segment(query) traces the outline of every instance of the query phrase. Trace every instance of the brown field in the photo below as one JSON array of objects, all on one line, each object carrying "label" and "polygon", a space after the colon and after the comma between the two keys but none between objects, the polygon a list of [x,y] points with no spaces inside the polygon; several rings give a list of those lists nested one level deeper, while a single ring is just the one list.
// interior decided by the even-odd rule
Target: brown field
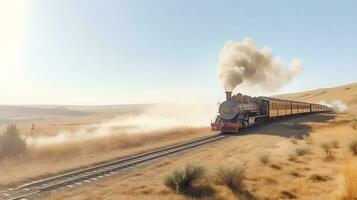
[{"label": "brown field", "polygon": [[[112,135],[104,137],[94,138],[87,140],[61,143],[61,142],[49,145],[29,145],[25,155],[15,158],[8,158],[0,160],[0,189],[8,186],[15,185],[21,182],[61,172],[72,169],[90,165],[100,162],[130,155],[149,150],[190,140],[197,138],[215,134],[205,127],[199,128],[176,127],[168,130],[133,134],[114,129]],[[57,107],[55,114],[51,106],[50,110],[41,108],[33,110],[32,108],[14,108],[10,106],[3,110],[1,114],[4,119],[21,120],[17,125],[23,134],[30,132],[32,123],[35,122],[35,132],[30,135],[35,137],[48,136],[54,136],[61,132],[66,131],[71,134],[91,124],[99,124],[115,117],[124,117],[135,116],[144,112],[147,106],[138,105],[140,106],[69,106],[65,108],[66,112],[61,111],[59,115]],[[89,128],[85,134],[93,134]],[[30,120],[28,117],[31,113],[35,113]],[[81,114],[73,116],[72,113]],[[6,128],[3,125],[1,129]],[[16,116],[11,113],[16,113]]]},{"label": "brown field", "polygon": [[[308,115],[271,124],[249,132],[215,144],[202,147],[191,152],[160,160],[152,164],[133,170],[127,174],[89,184],[76,189],[72,189],[58,193],[54,192],[45,199],[60,199],[192,199],[194,195],[203,191],[210,191],[204,199],[316,199],[327,200],[331,199],[348,200],[357,199],[357,157],[352,154],[348,146],[351,140],[357,137],[357,130],[353,129],[353,119],[357,119],[357,114],[354,110],[357,102],[351,96],[338,94],[339,100],[347,103],[350,108],[349,113]],[[175,169],[183,167],[187,163],[195,163],[207,169],[207,179],[200,180],[193,184],[193,192],[181,194],[175,193],[164,185],[164,177]],[[245,170],[246,177],[243,182],[244,192],[233,192],[226,187],[218,184],[213,180],[215,170],[221,166],[238,166]],[[312,101],[326,101],[335,100],[336,92],[344,88],[349,88],[349,94],[353,94],[357,88],[357,84],[337,88],[325,89],[321,99],[315,96],[308,99]],[[262,157],[268,157],[267,161],[262,162]]]}]

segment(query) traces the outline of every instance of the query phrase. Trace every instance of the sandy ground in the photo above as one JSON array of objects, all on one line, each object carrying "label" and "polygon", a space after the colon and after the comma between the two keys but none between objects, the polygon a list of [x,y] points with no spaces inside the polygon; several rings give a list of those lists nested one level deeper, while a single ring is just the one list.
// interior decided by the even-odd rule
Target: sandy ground
[{"label": "sandy ground", "polygon": [[[188,163],[198,163],[211,171],[222,165],[239,165],[246,170],[247,178],[244,183],[248,191],[258,199],[283,199],[286,192],[294,195],[300,199],[339,199],[344,193],[344,181],[343,172],[345,161],[350,155],[346,149],[346,143],[357,134],[346,122],[340,122],[340,116],[329,114],[317,114],[272,124],[239,136],[235,136],[228,140],[212,145],[206,146],[185,154],[159,161],[152,165],[132,171],[126,175],[113,178],[109,180],[93,183],[75,190],[71,190],[61,193],[54,193],[47,198],[52,200],[57,199],[190,199],[191,197],[174,193],[163,184],[163,177],[171,171]],[[338,141],[339,148],[333,149],[334,160],[325,161],[325,153],[319,145],[325,141],[330,142],[334,140]],[[231,191],[221,186],[214,186],[214,193],[211,199],[239,199]],[[295,152],[297,148],[305,148],[310,150],[308,154],[298,157],[296,161],[288,161],[288,155]],[[313,143],[308,145],[306,140],[299,140],[296,145],[288,137],[293,136],[301,137],[308,134],[311,136]],[[263,154],[269,155],[270,161],[267,165],[260,163],[259,157]],[[324,180],[315,180],[317,175],[323,177]]]}]

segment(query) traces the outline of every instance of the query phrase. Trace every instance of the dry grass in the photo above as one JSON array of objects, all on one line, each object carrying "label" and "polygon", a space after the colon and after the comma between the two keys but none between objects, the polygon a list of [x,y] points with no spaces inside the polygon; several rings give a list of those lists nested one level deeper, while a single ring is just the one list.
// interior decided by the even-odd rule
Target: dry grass
[{"label": "dry grass", "polygon": [[186,164],[186,166],[182,169],[177,169],[172,172],[164,177],[164,183],[167,187],[171,189],[177,193],[183,193],[187,192],[191,187],[192,189],[192,183],[204,177],[206,170],[204,167],[197,165],[190,164]]},{"label": "dry grass", "polygon": [[263,154],[258,157],[258,158],[261,163],[265,165],[269,163],[270,161],[270,159],[269,154]]},{"label": "dry grass", "polygon": [[310,176],[309,179],[315,182],[324,182],[329,180],[332,179],[328,176],[321,175],[317,174],[314,174]]},{"label": "dry grass", "polygon": [[349,148],[351,152],[355,155],[357,155],[357,139],[353,139],[349,144]]},{"label": "dry grass", "polygon": [[319,146],[325,151],[326,155],[325,159],[328,160],[333,160],[334,158],[332,150],[332,147],[330,143],[326,142],[323,143]]},{"label": "dry grass", "polygon": [[0,160],[5,158],[9,158],[17,156],[22,155],[25,153],[26,149],[26,142],[24,137],[22,137],[19,131],[16,126],[17,125],[9,125],[0,137]]},{"label": "dry grass", "polygon": [[56,173],[62,171],[112,159],[166,146],[175,144],[196,138],[212,134],[207,128],[176,128],[167,131],[139,134],[118,134],[113,136],[94,139],[85,141],[44,146],[28,146],[26,153],[21,159],[17,157],[10,158],[0,163],[0,171],[8,172],[0,177],[1,184],[10,184],[46,174]]},{"label": "dry grass", "polygon": [[346,162],[346,166],[343,172],[345,184],[345,193],[342,199],[345,200],[356,200],[357,198],[357,166],[356,162],[353,163],[348,161]]},{"label": "dry grass", "polygon": [[245,179],[245,170],[242,168],[238,166],[221,166],[216,170],[215,175],[215,180],[218,184],[226,186],[232,191],[235,193],[238,193],[242,191],[244,186],[243,183]]},{"label": "dry grass", "polygon": [[295,151],[297,156],[302,156],[310,152],[310,150],[306,148],[302,147],[298,147],[300,148],[296,148]]},{"label": "dry grass", "polygon": [[296,161],[297,160],[297,156],[296,153],[290,153],[288,157],[288,160],[291,161]]},{"label": "dry grass", "polygon": [[331,143],[334,148],[340,148],[340,146],[339,141],[335,139],[335,141],[334,139]]},{"label": "dry grass", "polygon": [[279,165],[275,164],[271,164],[270,167],[273,169],[277,170],[281,170],[283,168]]}]

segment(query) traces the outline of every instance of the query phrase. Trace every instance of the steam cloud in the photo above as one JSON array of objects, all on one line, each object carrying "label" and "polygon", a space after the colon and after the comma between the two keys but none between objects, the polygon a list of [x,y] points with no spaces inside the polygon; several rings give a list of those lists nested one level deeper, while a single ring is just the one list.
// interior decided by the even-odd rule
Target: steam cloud
[{"label": "steam cloud", "polygon": [[225,44],[219,55],[218,72],[218,76],[226,91],[233,91],[239,84],[241,89],[249,86],[259,90],[273,92],[279,89],[284,85],[288,83],[303,70],[303,60],[294,58],[288,66],[278,57],[274,56],[270,48],[266,47],[259,49],[256,45],[254,40],[250,38],[244,38],[241,42],[229,41]]},{"label": "steam cloud", "polygon": [[334,100],[336,101],[332,101],[331,103],[324,102],[326,101],[321,101],[319,104],[325,105],[332,108],[334,111],[339,112],[343,112],[348,110],[348,106],[340,100]]}]

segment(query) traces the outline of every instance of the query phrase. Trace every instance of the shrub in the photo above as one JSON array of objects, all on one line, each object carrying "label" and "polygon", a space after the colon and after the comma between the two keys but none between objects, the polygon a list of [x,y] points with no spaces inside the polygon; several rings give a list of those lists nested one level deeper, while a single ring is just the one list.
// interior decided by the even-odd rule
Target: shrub
[{"label": "shrub", "polygon": [[331,143],[334,148],[339,148],[340,147],[339,143],[336,139],[331,142]]},{"label": "shrub", "polygon": [[308,153],[310,151],[306,148],[296,148],[295,152],[296,150],[296,155],[301,156],[302,156]]},{"label": "shrub", "polygon": [[2,158],[16,156],[24,154],[26,150],[26,143],[25,138],[23,138],[20,134],[19,130],[17,129],[16,125],[9,125],[0,137],[0,159]]},{"label": "shrub", "polygon": [[259,156],[259,161],[264,164],[265,164],[265,165],[269,163],[270,159],[269,160],[269,155],[267,154],[263,154]]},{"label": "shrub", "polygon": [[357,139],[352,140],[349,144],[349,148],[354,155],[357,155]]},{"label": "shrub", "polygon": [[226,166],[228,167],[226,167],[221,167],[216,170],[215,175],[215,179],[218,184],[224,185],[234,192],[238,192],[242,191],[243,187],[243,182],[245,178],[245,170],[237,166],[231,167]]},{"label": "shrub", "polygon": [[323,150],[325,151],[326,155],[326,159],[333,159],[333,153],[332,155],[331,145],[329,143],[325,142],[326,143],[323,143],[320,145]]},{"label": "shrub", "polygon": [[270,167],[277,170],[281,170],[283,168],[280,166],[275,164],[271,164]]},{"label": "shrub", "polygon": [[292,154],[289,154],[288,159],[290,161],[296,161],[297,157],[298,156],[294,153],[290,153]]},{"label": "shrub", "polygon": [[311,180],[315,182],[323,182],[328,180],[331,179],[329,176],[323,176],[318,174],[314,174],[310,176],[310,180]]},{"label": "shrub", "polygon": [[168,187],[175,191],[175,192],[180,193],[184,192],[188,189],[192,187],[193,180],[194,181],[204,177],[206,170],[204,167],[191,164],[187,164],[183,169],[177,169],[172,172],[172,173],[165,176],[164,180],[164,184]]}]

